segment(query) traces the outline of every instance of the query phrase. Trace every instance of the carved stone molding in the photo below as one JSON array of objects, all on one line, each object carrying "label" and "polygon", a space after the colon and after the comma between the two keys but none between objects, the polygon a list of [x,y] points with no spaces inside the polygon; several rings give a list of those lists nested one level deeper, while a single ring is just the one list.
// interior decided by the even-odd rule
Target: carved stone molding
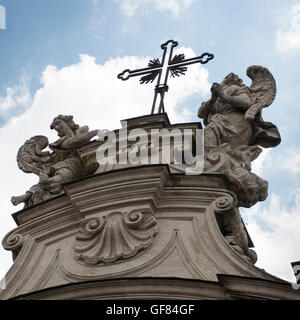
[{"label": "carved stone molding", "polygon": [[82,227],[76,237],[76,242],[74,248],[76,255],[76,259],[82,261],[86,264],[90,265],[94,265],[101,262],[106,263],[110,263],[120,259],[124,259],[132,257],[139,251],[148,247],[152,244],[153,238],[157,233],[157,222],[152,214],[145,212],[134,211],[130,213],[122,212],[114,212],[100,218],[96,217],[84,222]]},{"label": "carved stone molding", "polygon": [[24,237],[20,234],[12,234],[5,238],[4,237],[2,244],[5,250],[12,251],[13,253],[13,260],[15,260],[21,249],[24,243]]}]

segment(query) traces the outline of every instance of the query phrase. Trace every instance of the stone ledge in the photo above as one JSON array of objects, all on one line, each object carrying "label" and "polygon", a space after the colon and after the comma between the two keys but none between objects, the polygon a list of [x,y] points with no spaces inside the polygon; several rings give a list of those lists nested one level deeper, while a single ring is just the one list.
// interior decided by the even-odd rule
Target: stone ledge
[{"label": "stone ledge", "polygon": [[[300,291],[294,290],[289,283],[270,281],[252,278],[241,277],[228,275],[218,275],[218,282],[210,281],[171,278],[127,278],[108,280],[99,280],[68,284],[38,291],[32,293],[14,297],[12,300],[108,300],[112,299],[119,300],[154,300],[161,299],[170,300],[185,299],[208,300],[240,300],[281,299],[300,300]],[[233,285],[235,289],[232,289]],[[250,288],[249,292],[247,288]]]}]

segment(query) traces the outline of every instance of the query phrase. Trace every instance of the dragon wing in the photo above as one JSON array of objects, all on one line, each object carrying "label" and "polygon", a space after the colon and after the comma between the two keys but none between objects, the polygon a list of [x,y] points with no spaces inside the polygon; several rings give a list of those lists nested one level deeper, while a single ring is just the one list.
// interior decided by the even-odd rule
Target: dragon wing
[{"label": "dragon wing", "polygon": [[258,113],[264,108],[270,106],[274,100],[276,96],[276,83],[274,78],[270,71],[266,68],[261,66],[257,66],[253,65],[255,66],[250,66],[247,70],[247,74],[250,79],[252,79],[252,83],[249,89],[252,94],[254,103],[249,109],[246,114],[246,118],[253,120]]}]

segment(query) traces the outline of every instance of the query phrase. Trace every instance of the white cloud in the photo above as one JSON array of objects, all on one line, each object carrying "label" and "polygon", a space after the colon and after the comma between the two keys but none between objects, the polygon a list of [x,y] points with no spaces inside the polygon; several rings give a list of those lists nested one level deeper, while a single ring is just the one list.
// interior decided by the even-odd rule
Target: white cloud
[{"label": "white cloud", "polygon": [[277,32],[276,42],[276,46],[279,52],[284,55],[292,55],[300,52],[300,4],[293,6],[290,12],[290,15],[286,18],[290,21],[290,29],[286,31],[279,29]]},{"label": "white cloud", "polygon": [[138,14],[147,14],[151,10],[156,10],[162,12],[169,12],[175,16],[178,16],[179,13],[190,5],[194,0],[114,0],[118,2],[123,13],[129,17],[132,17]]},{"label": "white cloud", "polygon": [[299,174],[300,172],[300,149],[298,148],[289,148],[285,153],[285,157],[284,161],[281,161],[283,169],[293,175]]},{"label": "white cloud", "polygon": [[121,29],[123,33],[135,33],[140,31],[140,25],[144,20],[144,19],[152,14],[156,11],[157,12],[165,14],[170,14],[172,18],[177,19],[184,11],[187,8],[191,5],[194,0],[114,0],[119,6],[121,11],[124,15],[125,19],[122,24]]},{"label": "white cloud", "polygon": [[[268,272],[288,281],[295,282],[295,278],[290,263],[300,259],[300,235],[299,231],[300,225],[300,189],[297,189],[297,184],[292,186],[290,192],[278,195],[274,193],[269,195],[270,203],[267,207],[265,203],[259,203],[249,209],[241,209],[242,215],[247,225],[247,229],[254,243],[258,258],[257,266],[264,269]],[[300,170],[300,150],[296,148],[285,148],[279,155],[271,149],[264,149],[261,155],[253,162],[252,171],[262,177],[265,170],[272,170],[272,172],[283,172],[294,177]]]},{"label": "white cloud", "polygon": [[299,231],[300,223],[300,190],[296,190],[294,193],[295,204],[291,207],[284,206],[285,200],[284,195],[281,197],[272,193],[270,197],[270,204],[268,208],[263,208],[262,204],[258,204],[254,207],[243,211],[243,215],[247,221],[247,229],[254,243],[258,258],[257,266],[264,269],[268,272],[291,282],[295,282],[292,268],[290,262],[299,261],[300,257],[300,235]]},{"label": "white cloud", "polygon": [[269,152],[272,150],[270,149],[263,149],[262,153],[261,153],[257,159],[253,161],[252,165],[252,169],[251,171],[260,176],[262,174],[266,160],[269,155]]},{"label": "white cloud", "polygon": [[0,96],[0,116],[3,118],[7,118],[12,111],[19,107],[25,108],[29,106],[31,102],[30,92],[29,92],[27,80],[25,76],[24,75],[21,79],[20,84],[17,85],[13,87],[8,87],[6,90],[6,95],[4,96]]},{"label": "white cloud", "polygon": [[300,172],[300,148],[296,147],[282,148],[280,152],[270,149],[263,149],[262,153],[253,163],[252,167],[252,171],[259,175],[263,173],[263,171],[267,169],[276,172],[283,172],[290,176],[296,177]]},{"label": "white cloud", "polygon": [[[151,109],[154,89],[155,84],[140,85],[137,78],[132,78],[127,81],[118,80],[116,75],[125,69],[134,69],[147,66],[150,58],[140,57],[126,57],[111,59],[102,65],[96,63],[93,57],[86,55],[80,55],[80,62],[60,69],[54,66],[48,66],[43,73],[41,79],[42,87],[35,93],[32,104],[22,116],[12,118],[5,126],[0,129],[0,144],[3,151],[0,158],[1,176],[0,194],[1,208],[0,238],[15,227],[13,220],[9,214],[21,209],[22,205],[14,208],[10,203],[10,196],[22,194],[38,181],[34,174],[26,174],[18,169],[16,159],[18,148],[30,137],[41,134],[47,136],[51,143],[57,139],[56,133],[49,128],[52,119],[59,114],[74,114],[74,120],[81,125],[88,125],[92,129],[115,129],[120,128],[120,120],[150,113]],[[204,95],[209,92],[208,73],[204,66],[195,65],[190,67],[184,80],[176,79],[171,79],[169,92],[166,97],[165,104],[170,120],[174,123],[179,122],[192,121],[185,109],[175,112],[178,102],[182,102],[185,98],[200,92]],[[0,248],[0,279],[11,263],[11,255]],[[194,56],[193,50],[186,48],[181,48],[177,50],[189,57]]]}]

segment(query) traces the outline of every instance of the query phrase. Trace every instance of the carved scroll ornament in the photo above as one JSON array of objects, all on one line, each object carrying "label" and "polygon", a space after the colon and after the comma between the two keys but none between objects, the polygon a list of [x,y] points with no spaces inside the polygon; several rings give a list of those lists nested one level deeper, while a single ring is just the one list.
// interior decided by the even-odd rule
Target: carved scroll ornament
[{"label": "carved scroll ornament", "polygon": [[19,253],[24,243],[24,237],[20,234],[13,233],[3,239],[2,244],[5,250],[12,251],[13,256],[13,260],[15,260]]}]

